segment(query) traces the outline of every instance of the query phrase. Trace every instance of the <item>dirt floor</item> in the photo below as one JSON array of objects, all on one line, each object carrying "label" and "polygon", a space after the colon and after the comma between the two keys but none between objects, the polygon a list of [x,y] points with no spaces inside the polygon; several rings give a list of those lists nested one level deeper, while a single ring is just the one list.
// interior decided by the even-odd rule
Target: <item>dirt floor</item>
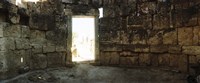
[{"label": "dirt floor", "polygon": [[72,68],[58,68],[42,70],[39,70],[26,73],[11,79],[7,80],[0,81],[2,83],[187,83],[186,78],[186,76],[177,72],[168,71],[164,70],[160,70],[143,68],[125,68],[111,67],[97,66],[93,66],[86,64],[79,64]]}]

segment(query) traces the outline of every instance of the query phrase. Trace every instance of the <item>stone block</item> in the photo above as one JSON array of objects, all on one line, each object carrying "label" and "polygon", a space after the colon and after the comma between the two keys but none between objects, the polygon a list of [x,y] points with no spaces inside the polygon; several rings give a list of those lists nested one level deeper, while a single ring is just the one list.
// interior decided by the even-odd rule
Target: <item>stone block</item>
[{"label": "stone block", "polygon": [[182,52],[185,54],[195,55],[199,55],[200,53],[200,46],[183,46],[182,48]]},{"label": "stone block", "polygon": [[152,54],[151,57],[151,65],[154,66],[158,66],[159,64],[158,58],[158,54]]},{"label": "stone block", "polygon": [[179,55],[179,59],[177,60],[178,62],[178,68],[181,72],[186,73],[188,72],[188,62],[189,64],[188,59],[188,55],[186,55],[182,54],[184,55]]},{"label": "stone block", "polygon": [[67,50],[68,49],[64,46],[56,46],[55,50],[56,48],[56,52],[66,52]]},{"label": "stone block", "polygon": [[37,55],[32,55],[31,63],[30,66],[31,64],[31,69],[43,69],[47,67],[47,56],[43,54],[35,54]]},{"label": "stone block", "polygon": [[22,32],[21,36],[24,38],[29,38],[30,36],[30,32],[31,34],[30,29],[28,26],[21,26]]},{"label": "stone block", "polygon": [[31,48],[30,46],[30,42],[29,39],[21,38],[17,38],[15,39],[16,45],[16,49],[27,49]]},{"label": "stone block", "polygon": [[117,52],[111,52],[110,55],[111,56],[110,60],[110,64],[113,65],[118,65],[119,63],[119,53]]},{"label": "stone block", "polygon": [[134,56],[132,57],[120,57],[120,65],[123,66],[137,66],[138,64],[138,56]]},{"label": "stone block", "polygon": [[9,26],[9,24],[5,22],[0,22],[0,37],[4,37],[4,32],[5,28]]},{"label": "stone block", "polygon": [[155,46],[150,46],[150,52],[157,53],[161,53],[168,52],[168,46],[164,45],[158,45],[160,46],[157,45]]},{"label": "stone block", "polygon": [[169,66],[175,68],[179,67],[178,66],[179,55],[177,54],[170,54],[170,58],[169,56],[170,61]]},{"label": "stone block", "polygon": [[168,29],[166,30],[165,31],[165,32],[163,36],[163,44],[172,45],[176,45],[178,40],[177,37],[177,30],[175,29]]},{"label": "stone block", "polygon": [[173,46],[169,46],[168,48],[168,52],[171,53],[181,53],[181,51],[182,47],[177,45]]},{"label": "stone block", "polygon": [[139,64],[142,66],[147,66],[151,64],[151,54],[139,54]]},{"label": "stone block", "polygon": [[18,24],[20,21],[20,15],[16,14],[9,14],[9,21],[14,24]]},{"label": "stone block", "polygon": [[14,25],[4,28],[4,36],[7,37],[13,37],[17,38],[21,37],[21,26],[19,25]]},{"label": "stone block", "polygon": [[163,36],[162,38],[163,34],[162,32],[154,32],[152,31],[151,35],[153,36],[150,36],[147,42],[149,45],[159,45],[163,43]]},{"label": "stone block", "polygon": [[62,2],[67,3],[72,3],[74,1],[70,0],[62,0]]},{"label": "stone block", "polygon": [[195,28],[194,26],[193,33],[194,33],[193,38],[193,45],[199,45],[200,43],[200,26],[196,26]]},{"label": "stone block", "polygon": [[189,64],[197,64],[197,59],[196,55],[189,55]]},{"label": "stone block", "polygon": [[163,29],[170,28],[170,14],[165,14],[167,15],[154,15],[154,19],[155,19],[153,22],[153,29]]},{"label": "stone block", "polygon": [[116,43],[116,45],[108,44],[101,44],[100,46],[100,50],[103,51],[122,51],[122,49],[121,45],[117,45]]},{"label": "stone block", "polygon": [[109,65],[110,63],[111,55],[110,54],[112,53],[108,52],[101,52],[100,58],[101,64],[105,65]]},{"label": "stone block", "polygon": [[[31,29],[41,30],[45,31],[43,30],[50,30],[54,29],[56,24],[54,23],[56,23],[53,15],[52,17],[50,14],[44,14],[34,13],[36,14],[32,14],[30,17],[30,19],[29,24]],[[45,9],[44,11],[46,11]]]},{"label": "stone block", "polygon": [[43,46],[41,45],[35,44],[31,44],[31,49],[32,47],[31,51],[32,49],[32,53],[42,53],[43,51]]},{"label": "stone block", "polygon": [[27,62],[25,61],[29,61],[25,59],[29,59],[27,57],[31,55],[26,55],[26,51],[24,50],[16,50],[18,51],[13,51],[14,55],[9,57],[9,59],[10,57],[12,61],[12,58],[14,62],[10,64],[12,65],[15,64],[16,67],[19,68],[23,66],[28,65],[26,64]]},{"label": "stone block", "polygon": [[166,67],[170,65],[170,54],[161,54],[158,56],[159,66],[165,66]]},{"label": "stone block", "polygon": [[181,45],[192,45],[193,43],[192,39],[193,41],[193,31],[192,27],[187,27],[189,28],[178,28],[178,44]]},{"label": "stone block", "polygon": [[48,67],[61,67],[65,65],[65,53],[47,53],[47,55]]},{"label": "stone block", "polygon": [[55,46],[51,46],[47,45],[49,46],[43,46],[43,53],[54,52],[55,52],[56,48]]},{"label": "stone block", "polygon": [[4,72],[7,71],[7,65],[6,60],[7,62],[6,57],[6,52],[4,51],[0,51],[0,72]]},{"label": "stone block", "polygon": [[31,31],[30,35],[31,33],[30,38],[33,39],[43,39],[47,36],[45,36],[45,32],[43,31],[35,30],[31,30]]},{"label": "stone block", "polygon": [[1,51],[10,50],[14,50],[15,48],[15,42],[13,38],[0,38],[0,49]]},{"label": "stone block", "polygon": [[135,45],[134,52],[149,52],[150,50],[149,46],[147,45]]}]

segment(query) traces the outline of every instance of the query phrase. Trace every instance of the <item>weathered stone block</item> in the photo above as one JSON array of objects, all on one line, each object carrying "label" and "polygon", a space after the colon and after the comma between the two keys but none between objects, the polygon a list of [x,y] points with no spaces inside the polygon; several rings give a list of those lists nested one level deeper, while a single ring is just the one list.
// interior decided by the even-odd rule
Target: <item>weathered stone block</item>
[{"label": "weathered stone block", "polygon": [[0,66],[1,64],[0,68],[0,72],[4,72],[7,71],[7,65],[6,60],[7,62],[6,57],[6,52],[4,51],[0,51]]},{"label": "weathered stone block", "polygon": [[177,30],[175,29],[167,29],[164,34],[163,37],[163,44],[174,45],[176,45],[178,40],[177,38],[178,34],[177,36]]},{"label": "weathered stone block", "polygon": [[159,66],[169,66],[170,62],[170,54],[161,54],[158,56]]},{"label": "weathered stone block", "polygon": [[100,58],[101,64],[105,65],[109,65],[110,63],[110,58],[111,60],[110,56],[111,58],[110,53],[111,52],[101,52]]},{"label": "weathered stone block", "polygon": [[153,22],[153,29],[161,29],[170,28],[170,15],[168,14],[164,15],[154,15],[154,19],[155,19]]},{"label": "weathered stone block", "polygon": [[21,36],[24,38],[29,38],[30,36],[30,32],[31,34],[30,29],[28,26],[21,26],[22,32]]},{"label": "weathered stone block", "polygon": [[181,48],[183,47],[179,46],[175,45],[176,46],[169,46],[168,48],[168,52],[171,53],[181,53]]},{"label": "weathered stone block", "polygon": [[189,57],[189,64],[197,64],[197,59],[196,55],[189,55],[188,59]]},{"label": "weathered stone block", "polygon": [[31,64],[31,69],[43,69],[47,67],[47,56],[43,54],[35,54],[37,55],[32,55],[31,63],[30,66]]},{"label": "weathered stone block", "polygon": [[150,52],[159,53],[169,52],[168,51],[168,46],[164,45],[161,45],[157,46],[150,46]]},{"label": "weathered stone block", "polygon": [[[25,50],[17,50],[17,51],[13,51],[14,54],[14,56],[9,56],[12,57],[12,59],[14,59],[16,67],[20,68],[21,66],[25,66],[26,65],[26,59],[28,59],[28,56],[30,56],[30,55],[26,55],[26,51]],[[15,58],[15,59],[14,58]],[[28,61],[28,60],[27,60]],[[12,65],[12,64],[11,64]]]},{"label": "weathered stone block", "polygon": [[43,31],[35,30],[31,30],[31,37],[29,38],[33,39],[40,38],[40,39],[44,39],[45,37],[45,32]]},{"label": "weathered stone block", "polygon": [[116,43],[116,45],[108,44],[101,44],[100,46],[100,50],[103,51],[122,51],[122,49],[121,45],[117,45]]},{"label": "weathered stone block", "polygon": [[67,51],[67,48],[64,46],[56,46],[55,50],[56,48],[56,52],[63,52]]},{"label": "weathered stone block", "polygon": [[179,55],[179,59],[177,60],[178,62],[178,68],[181,72],[186,73],[188,72],[188,62],[189,64],[188,60],[188,56],[186,55]]},{"label": "weathered stone block", "polygon": [[15,43],[13,38],[0,38],[0,49],[1,51],[10,50],[14,50],[15,48]]},{"label": "weathered stone block", "polygon": [[133,51],[136,52],[149,52],[150,50],[149,46],[147,45],[135,45],[135,47]]},{"label": "weathered stone block", "polygon": [[134,56],[132,57],[120,57],[120,65],[123,66],[137,66],[138,64],[138,56]]},{"label": "weathered stone block", "polygon": [[13,37],[17,38],[21,37],[21,26],[19,25],[14,25],[4,28],[4,36],[7,37]]},{"label": "weathered stone block", "polygon": [[151,65],[154,66],[158,66],[159,64],[158,55],[156,54],[152,54],[151,57]]},{"label": "weathered stone block", "polygon": [[35,44],[31,44],[32,49],[31,49],[33,53],[42,53],[43,51],[43,46],[41,45]]},{"label": "weathered stone block", "polygon": [[20,21],[20,15],[16,14],[9,14],[9,18],[10,22],[14,24],[18,24]]},{"label": "weathered stone block", "polygon": [[169,66],[175,68],[179,67],[178,66],[179,55],[175,54],[170,54],[169,58],[170,60]]},{"label": "weathered stone block", "polygon": [[110,63],[112,65],[118,65],[119,63],[119,53],[115,52],[111,52],[110,55],[111,56]]},{"label": "weathered stone block", "polygon": [[31,30],[30,42],[33,44],[43,45],[46,44],[45,33],[46,32],[35,30]]},{"label": "weathered stone block", "polygon": [[31,48],[30,46],[30,42],[29,39],[21,38],[17,38],[15,39],[16,45],[16,49],[27,49]]},{"label": "weathered stone block", "polygon": [[47,55],[48,67],[61,67],[65,65],[65,53],[47,53]]},{"label": "weathered stone block", "polygon": [[62,0],[62,2],[67,3],[72,3],[74,1],[72,0]]},{"label": "weathered stone block", "polygon": [[147,66],[151,64],[151,55],[149,54],[139,54],[139,64],[142,66]]},{"label": "weathered stone block", "polygon": [[195,55],[199,55],[200,53],[200,46],[183,46],[182,48],[182,52],[185,54]]},{"label": "weathered stone block", "polygon": [[[47,15],[43,14],[32,14],[30,17],[29,25],[32,26],[29,28],[33,29],[42,30],[50,30],[54,29],[56,24],[54,23],[56,23],[53,14],[52,17],[49,13],[48,15],[46,14]],[[45,9],[44,11],[46,11]]]},{"label": "weathered stone block", "polygon": [[200,41],[200,26],[196,26],[198,27],[194,27],[193,32],[194,33],[193,38],[193,45],[198,45],[200,43],[199,39]]},{"label": "weathered stone block", "polygon": [[47,45],[49,46],[43,46],[43,53],[54,52],[55,52],[56,49],[55,46],[51,46]]},{"label": "weathered stone block", "polygon": [[192,27],[187,27],[189,28],[178,28],[178,44],[181,45],[192,45],[193,43],[192,39],[193,41],[193,31]]},{"label": "weathered stone block", "polygon": [[5,22],[0,22],[0,37],[4,37],[4,32],[5,28],[9,26],[9,24]]},{"label": "weathered stone block", "polygon": [[163,43],[163,42],[162,38],[163,40],[162,36],[163,34],[159,32],[155,35],[154,35],[148,39],[147,43],[150,45],[158,45]]}]

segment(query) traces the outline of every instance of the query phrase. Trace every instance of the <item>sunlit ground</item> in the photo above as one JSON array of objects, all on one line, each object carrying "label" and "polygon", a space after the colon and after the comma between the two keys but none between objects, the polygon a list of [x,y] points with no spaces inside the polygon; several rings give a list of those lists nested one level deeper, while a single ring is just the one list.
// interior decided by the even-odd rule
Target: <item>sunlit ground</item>
[{"label": "sunlit ground", "polygon": [[94,30],[95,32],[94,27],[95,27],[94,24],[94,18],[92,17],[83,18],[77,17],[73,17],[72,20],[72,48],[71,47],[72,55],[72,61],[77,62],[86,61],[90,61],[95,59],[94,55],[95,55],[94,49],[95,47],[95,35]]}]

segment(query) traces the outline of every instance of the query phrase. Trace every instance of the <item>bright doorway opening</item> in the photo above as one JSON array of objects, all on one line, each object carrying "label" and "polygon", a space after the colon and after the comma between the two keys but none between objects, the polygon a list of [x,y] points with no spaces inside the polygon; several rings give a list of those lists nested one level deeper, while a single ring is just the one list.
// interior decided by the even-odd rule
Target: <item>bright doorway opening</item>
[{"label": "bright doorway opening", "polygon": [[95,59],[95,17],[93,16],[73,16],[72,19],[72,45],[71,49],[72,55],[72,61],[75,62],[92,61],[96,60]]}]

